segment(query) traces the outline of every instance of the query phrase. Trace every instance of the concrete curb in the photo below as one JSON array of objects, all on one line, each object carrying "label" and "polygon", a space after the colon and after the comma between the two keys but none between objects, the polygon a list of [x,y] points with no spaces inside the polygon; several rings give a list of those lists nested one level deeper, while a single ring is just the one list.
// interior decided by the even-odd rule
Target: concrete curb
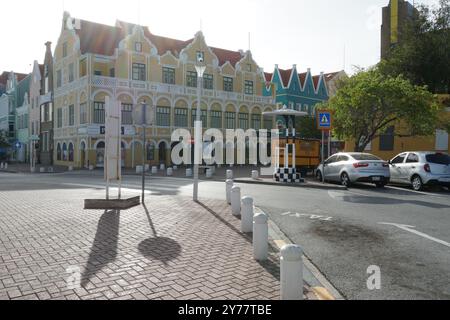
[{"label": "concrete curb", "polygon": [[319,189],[334,190],[347,190],[347,187],[338,185],[326,184],[310,182],[307,181],[303,183],[299,183],[287,184],[283,183],[266,181],[256,180],[239,179],[235,179],[234,181],[235,183],[250,184],[254,184],[274,186],[290,187],[305,188]]},{"label": "concrete curb", "polygon": [[[311,289],[318,298],[320,300],[346,300],[343,296],[326,278],[320,271],[304,253],[303,259],[304,269],[304,281]],[[269,219],[269,237],[274,241],[276,246],[280,247],[286,244],[294,244],[279,228],[273,221]],[[255,206],[255,212],[261,212],[263,211]]]}]

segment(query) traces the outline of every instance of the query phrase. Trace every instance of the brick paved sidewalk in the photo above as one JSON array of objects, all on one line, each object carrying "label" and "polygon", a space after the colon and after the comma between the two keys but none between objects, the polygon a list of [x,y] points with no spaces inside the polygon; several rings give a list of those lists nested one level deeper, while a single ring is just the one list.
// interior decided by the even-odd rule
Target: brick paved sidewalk
[{"label": "brick paved sidewalk", "polygon": [[[82,210],[84,198],[104,197],[104,191],[91,189],[74,189],[68,190],[0,191],[0,299],[222,299],[279,299],[279,253],[272,248],[269,261],[260,264],[252,259],[251,237],[239,233],[240,221],[231,215],[231,210],[224,202],[208,199],[197,205],[187,198],[160,196],[147,197],[146,209],[141,206],[119,213]],[[81,274],[81,288],[69,289],[67,280],[76,280],[76,272],[78,267]]]}]

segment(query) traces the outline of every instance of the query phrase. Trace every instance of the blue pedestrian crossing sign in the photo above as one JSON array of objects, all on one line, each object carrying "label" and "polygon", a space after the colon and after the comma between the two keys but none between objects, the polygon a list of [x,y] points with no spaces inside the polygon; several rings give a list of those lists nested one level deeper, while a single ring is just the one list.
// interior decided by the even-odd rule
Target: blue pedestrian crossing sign
[{"label": "blue pedestrian crossing sign", "polygon": [[318,124],[318,129],[321,130],[331,130],[332,126],[332,116],[330,111],[320,111],[317,116]]}]

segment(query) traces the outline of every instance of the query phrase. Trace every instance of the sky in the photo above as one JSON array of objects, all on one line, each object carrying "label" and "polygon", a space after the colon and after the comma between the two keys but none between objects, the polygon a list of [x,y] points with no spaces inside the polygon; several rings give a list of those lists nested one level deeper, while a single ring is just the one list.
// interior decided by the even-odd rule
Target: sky
[{"label": "sky", "polygon": [[[354,72],[354,66],[368,67],[377,63],[380,58],[380,42],[381,8],[388,4],[389,0],[230,0],[223,1],[209,0],[73,0],[16,0],[3,3],[0,9],[0,29],[2,33],[2,49],[0,53],[0,71],[31,72],[34,59],[42,63],[45,51],[44,43],[51,40],[54,48],[59,37],[64,9],[73,17],[110,25],[114,25],[117,19],[147,26],[153,34],[184,40],[191,39],[201,29],[208,45],[233,50],[251,50],[255,61],[267,72],[272,72],[276,63],[281,68],[290,68],[296,63],[298,71],[306,71],[309,67],[314,74],[344,70],[349,73]],[[438,4],[438,0],[418,0],[414,2],[430,5]]]}]

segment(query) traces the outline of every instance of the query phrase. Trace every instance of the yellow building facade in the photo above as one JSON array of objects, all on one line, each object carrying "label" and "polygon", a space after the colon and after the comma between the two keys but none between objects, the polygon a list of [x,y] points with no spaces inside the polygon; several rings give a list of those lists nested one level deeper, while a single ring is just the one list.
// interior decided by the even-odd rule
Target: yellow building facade
[{"label": "yellow building facade", "polygon": [[[411,136],[408,129],[400,122],[394,125],[390,132],[389,131],[384,134],[378,136],[367,146],[365,151],[373,154],[385,160],[390,160],[400,153],[408,151],[431,151],[447,153],[450,148],[450,144],[448,132],[441,130],[436,130],[435,135],[429,136]],[[439,116],[442,120],[450,122],[450,106],[446,106],[450,100],[450,95],[440,95],[439,100],[445,105]],[[345,141],[345,152],[350,152],[354,151],[355,142],[351,140]]]},{"label": "yellow building facade", "polygon": [[[65,12],[61,32],[54,54],[54,161],[56,165],[71,166],[78,168],[104,166],[104,135],[105,97],[118,100],[122,109],[122,166],[130,168],[142,164],[143,147],[147,152],[147,165],[163,164],[170,165],[171,144],[171,134],[177,128],[188,128],[193,134],[193,120],[196,116],[197,100],[197,80],[195,68],[198,54],[203,56],[206,64],[201,97],[202,120],[205,128],[232,129],[273,129],[273,120],[262,117],[263,112],[275,110],[275,105],[272,97],[263,97],[264,73],[254,60],[250,51],[233,51],[210,47],[206,43],[202,33],[198,32],[193,39],[182,41],[154,35],[145,27],[118,21],[115,26],[108,26],[86,21],[73,19]],[[143,102],[147,103],[155,121],[153,126],[146,131],[146,147],[142,142],[142,129],[133,125],[132,115],[134,108]]]}]

